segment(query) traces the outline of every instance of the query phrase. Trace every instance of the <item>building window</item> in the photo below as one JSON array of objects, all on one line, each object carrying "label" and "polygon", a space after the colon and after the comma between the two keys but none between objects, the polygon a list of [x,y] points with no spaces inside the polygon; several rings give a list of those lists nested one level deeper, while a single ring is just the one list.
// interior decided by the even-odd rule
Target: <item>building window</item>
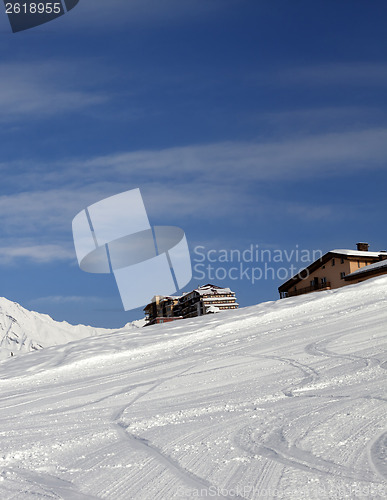
[{"label": "building window", "polygon": [[360,261],[358,259],[357,264],[358,262],[358,268],[360,268]]},{"label": "building window", "polygon": [[335,266],[335,259],[332,259],[332,266]]},{"label": "building window", "polygon": [[321,278],[321,284],[324,285],[325,285],[327,281],[326,277],[322,277],[324,278]]},{"label": "building window", "polygon": [[345,272],[341,272],[340,274],[340,278],[343,279],[344,279],[345,275]]},{"label": "building window", "polygon": [[343,258],[341,258],[341,264],[344,264],[345,259]]}]

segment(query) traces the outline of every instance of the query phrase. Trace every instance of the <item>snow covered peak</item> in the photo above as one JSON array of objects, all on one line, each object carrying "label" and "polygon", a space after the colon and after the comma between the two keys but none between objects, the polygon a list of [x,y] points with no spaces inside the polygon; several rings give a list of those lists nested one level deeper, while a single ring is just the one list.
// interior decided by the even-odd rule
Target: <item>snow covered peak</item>
[{"label": "snow covered peak", "polygon": [[[84,338],[97,335],[116,331],[118,329],[110,329],[98,328],[82,325],[72,325],[66,322],[60,322],[53,320],[49,315],[27,310],[17,303],[0,296],[0,359],[4,359],[14,355],[41,349],[46,347],[63,344]],[[130,323],[124,326],[126,329],[140,327],[141,323],[137,324]]]}]

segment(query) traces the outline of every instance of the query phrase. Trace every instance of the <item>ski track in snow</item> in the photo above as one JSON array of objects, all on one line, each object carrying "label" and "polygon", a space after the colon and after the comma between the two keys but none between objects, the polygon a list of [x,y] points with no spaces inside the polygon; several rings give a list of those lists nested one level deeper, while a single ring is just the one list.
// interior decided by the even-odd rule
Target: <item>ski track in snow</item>
[{"label": "ski track in snow", "polygon": [[[204,479],[199,477],[180,466],[178,462],[170,457],[154,446],[146,439],[137,436],[126,431],[127,427],[122,423],[121,418],[128,410],[133,403],[144,396],[155,390],[158,386],[167,381],[184,374],[191,369],[187,368],[177,375],[163,379],[143,393],[138,395],[130,404],[119,410],[117,414],[112,417],[118,430],[119,434],[129,440],[132,447],[143,450],[155,458],[159,462],[166,466],[169,471],[176,476],[184,481],[187,487],[201,492],[200,497],[211,497],[216,499],[225,498],[232,498],[228,495],[218,494],[212,494],[214,486]],[[234,495],[233,498],[241,499],[240,495]]]},{"label": "ski track in snow", "polygon": [[244,499],[335,500],[365,498],[379,500],[387,498],[387,408],[386,373],[387,278],[381,278],[336,291],[325,292],[269,303],[212,316],[151,327],[141,330],[95,337],[13,358],[0,364],[0,500],[22,499],[111,500],[166,500],[195,498]]},{"label": "ski track in snow", "polygon": [[380,475],[384,480],[387,480],[387,432],[384,432],[377,438],[370,448],[370,459],[375,469]]}]

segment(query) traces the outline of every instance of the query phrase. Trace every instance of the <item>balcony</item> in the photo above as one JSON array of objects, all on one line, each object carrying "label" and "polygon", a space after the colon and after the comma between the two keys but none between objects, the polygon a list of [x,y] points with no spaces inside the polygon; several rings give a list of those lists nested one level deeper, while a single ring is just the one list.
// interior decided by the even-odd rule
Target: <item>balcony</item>
[{"label": "balcony", "polygon": [[299,289],[289,292],[284,292],[287,294],[283,296],[285,297],[291,297],[300,295],[313,292],[315,291],[330,290],[331,288],[331,283],[329,282],[324,282],[326,283],[313,284],[315,285]]}]

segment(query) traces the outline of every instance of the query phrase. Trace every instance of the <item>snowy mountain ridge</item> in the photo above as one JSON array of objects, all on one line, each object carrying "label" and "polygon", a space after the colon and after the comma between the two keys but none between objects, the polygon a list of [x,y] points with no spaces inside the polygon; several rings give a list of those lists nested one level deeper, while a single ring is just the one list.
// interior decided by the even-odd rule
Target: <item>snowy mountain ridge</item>
[{"label": "snowy mountain ridge", "polygon": [[[60,322],[56,321],[47,315],[32,311],[26,309],[17,303],[0,296],[0,359],[4,359],[14,355],[37,350],[51,346],[65,344],[72,341],[79,340],[83,338],[117,331],[117,329],[109,329],[99,328],[83,325],[72,325],[66,322]],[[134,322],[124,326],[126,329],[135,328],[137,327],[138,322]]]}]

